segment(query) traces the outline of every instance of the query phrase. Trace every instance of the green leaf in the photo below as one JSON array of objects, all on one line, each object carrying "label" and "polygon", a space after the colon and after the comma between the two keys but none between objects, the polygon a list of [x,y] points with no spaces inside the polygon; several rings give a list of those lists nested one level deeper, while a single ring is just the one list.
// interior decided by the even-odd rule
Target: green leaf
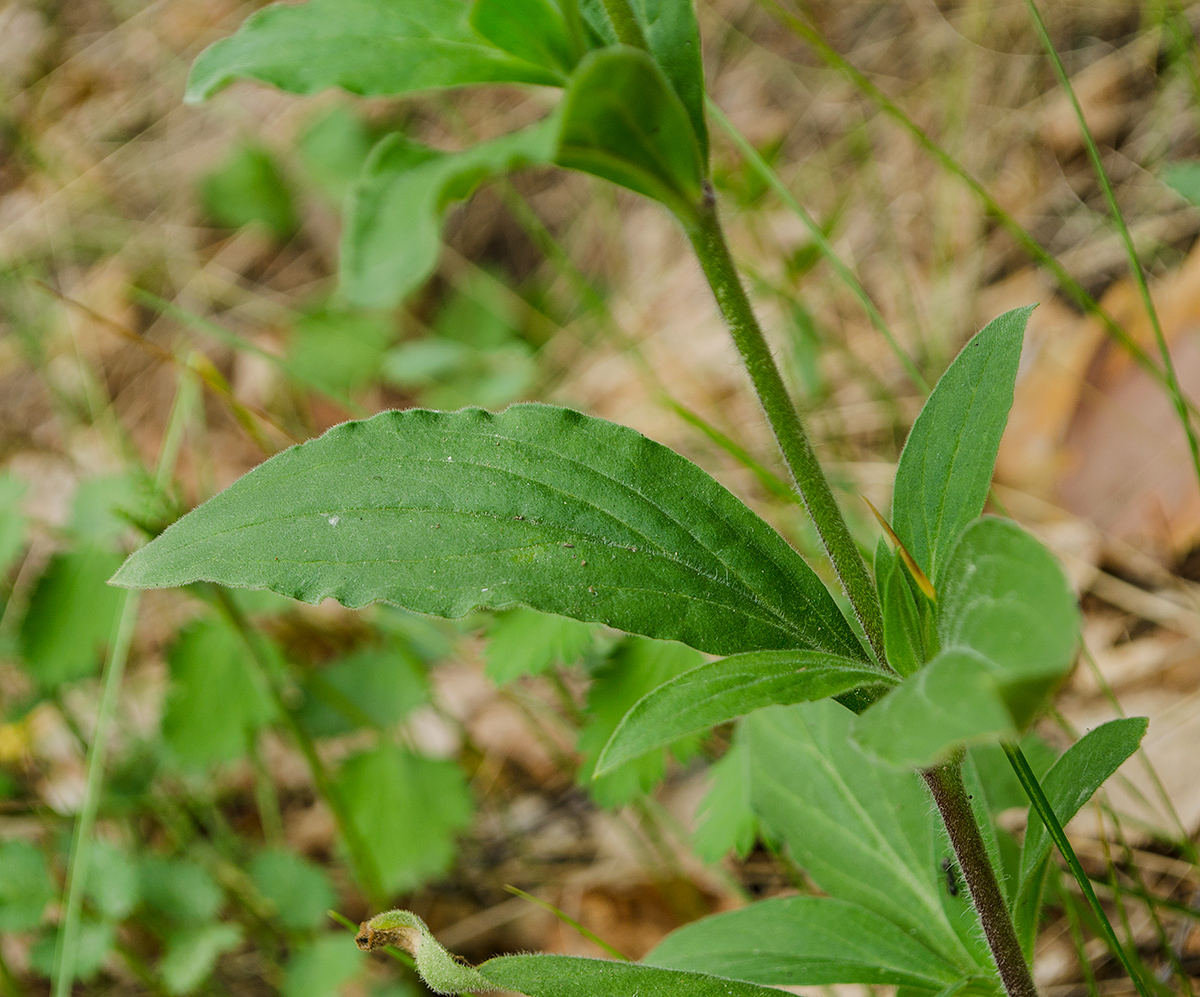
[{"label": "green leaf", "polygon": [[[705,90],[699,30],[692,0],[641,0],[632,4],[635,15],[642,26],[651,53],[686,109],[704,162],[708,162],[708,137],[704,110]],[[581,0],[581,7],[589,25],[605,45],[614,45],[618,42],[604,9],[602,0]]]},{"label": "green leaf", "polygon": [[542,67],[553,73],[568,74],[574,69],[576,60],[568,29],[559,6],[550,0],[476,0],[471,10],[470,23],[476,31],[494,45],[522,61]]},{"label": "green leaf", "polygon": [[708,769],[709,790],[697,810],[697,827],[692,838],[694,852],[708,864],[716,864],[732,849],[740,858],[745,858],[753,848],[758,835],[758,820],[751,805],[750,792],[749,754],[737,731],[728,752]]},{"label": "green leaf", "polygon": [[560,955],[516,955],[493,958],[478,967],[479,973],[498,987],[534,997],[675,997],[777,997],[778,991],[731,979],[637,964]]},{"label": "green leaf", "polygon": [[665,682],[642,697],[622,719],[606,745],[595,770],[601,775],[644,753],[692,733],[705,730],[765,706],[794,703],[830,697],[862,686],[879,684],[889,680],[889,676],[858,661],[819,652],[767,651],[746,653],[703,664]]},{"label": "green leaf", "polygon": [[311,945],[298,951],[289,961],[281,990],[284,997],[330,997],[341,992],[340,987],[362,970],[363,958],[344,933],[319,938]]},{"label": "green leaf", "polygon": [[172,934],[167,940],[166,950],[159,964],[158,969],[168,993],[175,995],[189,994],[196,990],[211,974],[220,955],[237,947],[242,939],[242,929],[239,925],[218,923],[183,930]]},{"label": "green leaf", "polygon": [[[619,806],[652,788],[662,777],[665,770],[665,758],[662,752],[627,762],[619,769],[594,779],[599,754],[628,710],[647,693],[664,682],[697,666],[704,659],[694,649],[678,644],[633,637],[623,640],[596,673],[588,694],[586,712],[589,720],[579,736],[577,748],[583,755],[577,779],[601,806]],[[694,754],[699,748],[699,738],[672,738],[675,754],[682,758]]]},{"label": "green leaf", "polygon": [[423,0],[419,3],[396,4],[387,0],[312,0],[302,5],[274,4],[248,17],[236,34],[213,44],[196,59],[189,78],[185,99],[191,103],[201,101],[238,78],[252,78],[295,93],[310,94],[335,86],[360,95],[392,95],[468,84],[506,82],[557,85],[562,76],[514,57],[489,44],[467,24],[467,5],[460,0]]},{"label": "green leaf", "polygon": [[1042,545],[1010,521],[985,516],[968,526],[950,555],[941,586],[938,632],[943,649],[932,661],[859,716],[853,729],[856,742],[892,763],[923,767],[943,758],[958,745],[1017,736],[1028,724],[1072,663],[1078,628],[1078,610],[1058,563]]},{"label": "green leaf", "polygon": [[455,763],[416,755],[394,745],[385,744],[347,759],[337,778],[337,789],[359,834],[364,839],[377,866],[385,889],[390,893],[405,892],[446,871],[455,857],[454,834],[469,825],[473,810],[470,794],[462,773]]},{"label": "green leaf", "polygon": [[185,764],[200,766],[244,757],[258,732],[272,717],[274,710],[268,693],[256,685],[248,651],[238,634],[222,622],[202,621],[185,628],[168,654],[171,678],[162,725],[164,739],[174,755]]},{"label": "green leaf", "polygon": [[413,709],[427,701],[428,691],[424,669],[420,661],[400,643],[389,645],[363,648],[332,664],[315,671],[305,682],[305,700],[298,714],[301,724],[314,736],[325,737],[345,734],[361,726],[371,726],[384,730],[391,728]]},{"label": "green leaf", "polygon": [[267,150],[255,145],[243,145],[233,150],[218,170],[203,179],[200,190],[201,199],[206,212],[216,223],[236,230],[253,223],[261,223],[277,240],[286,240],[298,229],[299,222],[289,189],[273,157]]},{"label": "green leaf", "polygon": [[274,906],[275,916],[284,928],[291,931],[315,930],[327,922],[327,910],[336,905],[336,895],[324,870],[291,851],[279,849],[263,851],[256,856],[250,866],[250,875],[257,889]]},{"label": "green leaf", "polygon": [[686,109],[652,58],[642,50],[618,46],[588,54],[572,77],[562,108],[562,123],[556,162],[562,166],[590,173],[661,202],[682,219],[692,218],[703,197],[704,159]]},{"label": "green leaf", "polygon": [[938,990],[961,979],[955,968],[893,922],[857,904],[828,897],[801,896],[767,900],[688,924],[672,933],[645,957],[645,961],[656,966],[691,970],[763,984],[781,986],[844,983],[898,984]]},{"label": "green leaf", "polygon": [[981,513],[990,484],[999,444],[1011,406],[1024,329],[1033,307],[1011,310],[995,319],[971,339],[942,376],[914,424],[900,458],[895,477],[891,525],[917,563],[938,589],[944,561],[964,527]]},{"label": "green leaf", "polygon": [[386,350],[395,334],[391,321],[383,316],[336,309],[321,309],[302,316],[294,327],[288,353],[287,370],[296,378],[323,391],[337,395],[348,395],[367,387],[378,374]]},{"label": "green leaf", "polygon": [[330,198],[340,203],[358,177],[375,143],[370,132],[359,115],[342,106],[335,106],[310,122],[298,140],[296,147],[308,177]]},{"label": "green leaf", "polygon": [[1194,204],[1200,204],[1200,162],[1194,161],[1185,161],[1171,164],[1164,170],[1162,177],[1163,181],[1185,199]]},{"label": "green leaf", "polygon": [[516,607],[499,615],[488,631],[486,674],[498,685],[503,685],[523,675],[539,675],[557,663],[573,664],[592,646],[595,630],[591,625],[564,617]]},{"label": "green leaf", "polygon": [[27,527],[27,521],[19,506],[27,487],[23,480],[7,471],[0,475],[0,577],[2,577],[24,546]]},{"label": "green leaf", "polygon": [[214,920],[223,902],[223,895],[221,889],[206,870],[191,861],[151,855],[142,858],[139,864],[139,891],[144,903],[157,915],[153,920],[156,925],[179,926],[196,925]]},{"label": "green leaf", "polygon": [[852,903],[891,922],[942,960],[956,978],[975,976],[994,978],[995,971],[965,890],[953,897],[945,888],[942,860],[953,853],[917,773],[874,760],[848,738],[852,714],[831,700],[760,710],[741,723],[750,759],[752,803],[766,831],[785,844],[814,882],[829,896]]},{"label": "green leaf", "polygon": [[[109,922],[98,922],[85,917],[81,922],[76,939],[74,966],[75,976],[78,981],[87,982],[96,977],[116,940],[116,926]],[[56,952],[58,940],[58,932],[52,932],[42,935],[29,951],[29,965],[43,976],[52,977],[56,970]]]},{"label": "green leaf", "polygon": [[118,539],[130,529],[130,523],[122,513],[136,511],[144,497],[140,492],[134,475],[126,473],[93,477],[81,482],[72,500],[72,510],[69,528],[72,534],[84,543],[105,547]]},{"label": "green leaf", "polygon": [[450,204],[468,198],[482,181],[527,166],[552,161],[557,123],[552,116],[530,127],[456,152],[441,152],[412,141],[397,132],[384,137],[372,151],[349,198],[341,247],[340,277],[342,294],[354,304],[369,307],[391,307],[402,300],[432,273],[440,251],[442,219]]},{"label": "green leaf", "polygon": [[903,676],[911,675],[924,665],[928,657],[923,623],[918,606],[918,598],[908,580],[906,567],[900,558],[893,558],[879,565],[881,576],[877,584],[883,614],[885,651],[888,663]]},{"label": "green leaf", "polygon": [[92,841],[87,878],[87,896],[98,912],[107,919],[115,921],[123,920],[136,906],[140,897],[138,867],[133,857],[126,851],[103,839]]},{"label": "green leaf", "polygon": [[29,842],[15,839],[0,843],[0,932],[19,932],[31,930],[40,924],[46,905],[56,897],[43,853]]},{"label": "green leaf", "polygon": [[[1069,748],[1039,780],[1059,822],[1065,826],[1102,785],[1137,749],[1148,727],[1148,718],[1132,717],[1113,720],[1094,729]],[[1031,807],[1021,857],[1021,888],[1027,890],[1039,864],[1049,855],[1052,843],[1043,823]]]},{"label": "green leaf", "polygon": [[19,634],[19,645],[29,673],[42,688],[47,689],[93,674],[99,662],[101,650],[109,639],[120,598],[119,594],[105,584],[105,580],[120,561],[119,556],[99,547],[85,546],[53,557],[35,585]]},{"label": "green leaf", "polygon": [[277,455],[175,524],[128,560],[112,581],[132,587],[168,587],[203,579],[237,587],[265,588],[315,603],[329,595],[354,608],[382,598],[420,612],[456,618],[477,607],[505,608],[516,604],[684,643],[717,654],[761,649],[808,648],[866,661],[865,653],[819,579],[777,533],[693,463],[630,429],[564,409],[522,404],[497,415],[480,410],[387,412],[366,421],[348,423]]}]

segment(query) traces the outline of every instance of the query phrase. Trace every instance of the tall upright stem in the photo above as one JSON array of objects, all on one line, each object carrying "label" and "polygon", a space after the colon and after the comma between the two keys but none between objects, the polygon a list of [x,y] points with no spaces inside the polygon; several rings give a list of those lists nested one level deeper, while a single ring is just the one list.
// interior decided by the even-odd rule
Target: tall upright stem
[{"label": "tall upright stem", "polygon": [[1037,992],[963,782],[961,762],[931,768],[921,773],[940,812],[1008,997],[1037,997]]},{"label": "tall upright stem", "polygon": [[735,267],[719,221],[714,193],[706,184],[706,197],[693,216],[681,219],[734,340],[801,497],[864,632],[880,663],[887,668],[883,642],[881,609],[864,562],[839,509],[763,334]]}]

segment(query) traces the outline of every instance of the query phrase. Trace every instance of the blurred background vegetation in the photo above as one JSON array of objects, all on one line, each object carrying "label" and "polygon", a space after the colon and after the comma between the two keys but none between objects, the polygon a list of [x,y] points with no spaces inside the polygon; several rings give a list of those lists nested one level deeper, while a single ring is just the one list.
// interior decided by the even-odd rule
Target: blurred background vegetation
[{"label": "blurred background vegetation", "polygon": [[[781,466],[685,241],[660,209],[582,176],[540,169],[489,185],[451,216],[437,273],[394,312],[347,309],[335,294],[339,205],[377,135],[397,129],[443,149],[506,132],[541,112],[543,95],[497,87],[401,101],[355,101],[334,92],[307,100],[240,83],[198,108],[180,104],[190,59],[262,4],[231,0],[7,0],[0,24],[0,995],[48,994],[73,829],[120,618],[136,625],[111,731],[76,963],[81,994],[402,995],[422,989],[404,966],[360,955],[328,909],[356,922],[382,906],[406,905],[468,959],[528,948],[599,954],[591,941],[506,886],[535,894],[634,958],[687,919],[807,885],[753,824],[724,735],[691,739],[593,782],[589,771],[614,724],[643,691],[702,660],[695,651],[522,610],[441,622],[380,605],[360,613],[202,587],[146,595],[134,620],[105,580],[132,547],[281,447],[380,408],[555,401],[631,425],[694,459],[750,502],[821,568],[809,527],[780,482]],[[1020,0],[699,0],[710,94],[731,125],[713,124],[719,193],[739,258],[801,407],[868,550],[876,533],[857,494],[886,509],[893,465],[923,388],[885,343],[893,335],[931,383],[974,329],[1006,308],[1038,300],[998,474],[997,500],[1063,558],[1085,605],[1084,656],[1041,734],[1047,751],[1119,710],[1152,717],[1144,750],[1072,828],[1074,842],[1122,932],[1166,992],[1187,992],[1200,974],[1200,878],[1194,844],[1200,821],[1200,493],[1169,398],[1130,356],[1129,342],[1152,350],[1151,330],[1074,116]],[[1200,80],[1194,36],[1200,5],[1170,0],[1049,2],[1045,12],[1147,271],[1184,388],[1200,395]],[[1070,883],[1061,883],[1039,946],[1038,979],[1048,995],[1133,992],[1094,937]]]}]

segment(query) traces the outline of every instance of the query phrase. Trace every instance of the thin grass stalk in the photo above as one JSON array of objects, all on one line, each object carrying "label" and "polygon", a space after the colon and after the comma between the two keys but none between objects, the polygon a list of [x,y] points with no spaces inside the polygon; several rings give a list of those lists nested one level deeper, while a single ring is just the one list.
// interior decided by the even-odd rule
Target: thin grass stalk
[{"label": "thin grass stalk", "polygon": [[1163,365],[1167,389],[1186,436],[1198,484],[1200,484],[1200,444],[1188,411],[1188,407],[1147,281],[1143,267],[1093,136],[1061,59],[1053,43],[1035,0],[1025,0],[1040,40],[1048,55],[1060,84],[1067,96],[1080,129],[1089,157],[1128,257],[1132,274],[1153,330]]}]

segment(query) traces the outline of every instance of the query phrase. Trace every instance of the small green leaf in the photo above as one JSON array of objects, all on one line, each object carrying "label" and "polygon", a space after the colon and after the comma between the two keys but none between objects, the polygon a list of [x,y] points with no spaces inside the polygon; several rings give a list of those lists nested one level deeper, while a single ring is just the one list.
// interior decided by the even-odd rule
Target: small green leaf
[{"label": "small green leaf", "polygon": [[43,853],[29,842],[15,839],[0,843],[0,932],[19,932],[31,930],[40,924],[46,905],[56,896]]},{"label": "small green leaf", "polygon": [[1162,177],[1163,181],[1185,199],[1194,204],[1200,204],[1200,162],[1194,161],[1184,161],[1171,164],[1164,170]]},{"label": "small green leaf", "polygon": [[392,95],[468,84],[506,82],[559,85],[561,75],[516,58],[488,43],[467,24],[468,6],[460,0],[423,0],[419,3],[396,4],[390,0],[312,0],[300,5],[274,4],[248,17],[235,35],[215,43],[198,56],[190,74],[185,100],[198,103],[238,78],[252,78],[295,93],[310,94],[335,86],[360,95]]},{"label": "small green leaf", "polygon": [[[635,15],[642,26],[651,53],[686,109],[704,162],[708,162],[708,139],[704,108],[705,90],[699,31],[693,0],[641,0],[632,4]],[[589,25],[595,33],[600,44],[615,45],[617,40],[604,9],[603,0],[580,0],[580,6]]]},{"label": "small green leaf", "polygon": [[927,791],[916,773],[878,761],[859,748],[849,737],[853,714],[828,700],[760,710],[743,720],[741,732],[750,755],[751,799],[765,830],[787,846],[796,861],[826,894],[866,909],[892,923],[943,961],[954,978],[981,976],[994,980],[996,972],[965,890],[952,897],[945,889],[941,860],[952,853],[937,815],[929,805]]},{"label": "small green leaf", "polygon": [[340,203],[358,177],[375,143],[370,132],[359,115],[342,106],[334,106],[309,123],[299,138],[296,147],[308,177],[330,198]]},{"label": "small green leaf", "polygon": [[822,582],[778,534],[698,467],[628,428],[547,405],[517,405],[497,415],[472,408],[451,414],[410,409],[336,427],[322,437],[276,455],[132,555],[112,581],[130,587],[167,587],[203,579],[237,587],[265,588],[315,603],[330,595],[352,608],[382,599],[422,612],[456,618],[477,607],[504,608],[519,604],[727,654],[760,649],[808,648],[866,661],[865,654]]},{"label": "small green leaf", "polygon": [[981,514],[992,477],[998,448],[1011,406],[1024,329],[1033,307],[1012,310],[993,320],[969,341],[942,376],[914,424],[900,458],[895,477],[891,523],[899,538],[940,592],[943,563],[964,527]]},{"label": "small green leaf", "polygon": [[249,867],[250,875],[258,891],[274,906],[275,916],[283,927],[291,931],[315,930],[326,923],[328,910],[336,904],[336,896],[324,870],[293,852],[282,850],[265,850],[257,855]]},{"label": "small green leaf", "polygon": [[883,615],[885,651],[888,663],[903,676],[911,675],[924,665],[928,657],[925,639],[925,631],[918,607],[917,597],[906,577],[907,570],[899,558],[892,558],[885,564],[879,564],[883,572],[878,585]]},{"label": "small green leaf", "polygon": [[746,653],[703,664],[663,683],[641,698],[622,719],[604,748],[595,770],[601,775],[644,753],[692,733],[705,730],[765,706],[815,700],[833,696],[861,686],[878,684],[889,680],[889,676],[858,661],[818,652],[767,651]]},{"label": "small green leaf", "polygon": [[337,778],[337,789],[359,834],[364,839],[377,866],[385,889],[392,894],[412,889],[449,868],[455,854],[454,835],[469,824],[473,810],[470,794],[461,770],[455,763],[416,755],[394,745],[385,744],[347,759]]},{"label": "small green leaf", "polygon": [[573,70],[576,61],[567,27],[559,6],[549,0],[476,0],[471,10],[470,23],[476,31],[494,45],[520,60],[542,67],[553,73],[568,74]]},{"label": "small green leaf", "polygon": [[653,967],[638,964],[559,955],[517,955],[497,957],[482,964],[478,969],[480,974],[497,987],[534,997],[682,997],[778,997],[778,991],[727,978]]},{"label": "small green leaf", "polygon": [[553,117],[527,128],[456,152],[440,152],[392,132],[375,146],[349,198],[341,248],[340,276],[342,293],[354,304],[367,307],[390,307],[402,300],[431,274],[439,256],[442,220],[449,205],[468,198],[482,181],[529,165],[547,163],[553,159],[557,124]]},{"label": "small green leaf", "polygon": [[427,701],[428,691],[424,669],[420,661],[401,644],[363,648],[332,664],[321,668],[310,675],[305,683],[305,700],[297,715],[301,723],[312,735],[320,737],[338,736],[362,726],[372,726],[384,730],[391,728],[413,709]]},{"label": "small green leaf", "polygon": [[696,135],[686,109],[652,58],[645,51],[619,46],[590,53],[572,76],[562,108],[562,124],[556,161],[561,166],[588,172],[661,202],[684,220],[693,217],[703,197],[704,163]]},{"label": "small green leaf", "polygon": [[347,395],[362,390],[377,377],[386,350],[395,334],[391,321],[383,316],[338,309],[320,309],[302,316],[294,327],[288,353],[287,370],[296,378],[323,391],[337,395]]},{"label": "small green leaf", "polygon": [[239,925],[218,923],[205,925],[176,932],[167,938],[166,950],[157,968],[169,994],[176,995],[189,994],[196,990],[211,974],[220,955],[237,947],[242,939],[242,929]]},{"label": "small green leaf", "polygon": [[690,970],[775,986],[814,985],[836,983],[898,984],[939,990],[961,978],[955,969],[918,940],[891,921],[859,905],[835,898],[802,896],[766,900],[740,909],[708,917],[672,932],[644,958],[655,966]]},{"label": "small green leaf", "polygon": [[758,835],[758,820],[751,805],[750,794],[749,755],[736,732],[728,752],[708,769],[709,790],[697,810],[697,827],[692,838],[693,848],[700,858],[710,864],[716,864],[732,849],[740,858],[745,858],[753,848]]},{"label": "small green leaf", "polygon": [[164,739],[174,755],[185,764],[201,766],[245,756],[258,730],[270,720],[274,711],[267,693],[256,686],[248,651],[238,634],[223,623],[207,621],[195,623],[184,629],[168,654],[171,682],[162,723]]},{"label": "small green leaf", "polygon": [[[1059,822],[1065,826],[1102,785],[1137,749],[1148,727],[1148,718],[1132,717],[1113,720],[1094,729],[1069,748],[1039,780]],[[1021,889],[1027,891],[1038,866],[1050,853],[1052,843],[1043,823],[1031,807],[1021,857]]]},{"label": "small green leaf", "polygon": [[[586,709],[588,720],[578,739],[578,748],[583,756],[577,778],[601,806],[619,806],[652,788],[662,777],[665,770],[665,758],[662,752],[626,762],[620,769],[595,778],[597,762],[603,748],[628,710],[646,694],[664,682],[698,666],[704,658],[694,649],[672,642],[654,641],[633,637],[622,641],[596,673],[589,691]],[[677,756],[684,757],[695,753],[699,746],[699,738],[671,738]]]},{"label": "small green leaf", "polygon": [[267,150],[255,145],[243,145],[234,149],[222,165],[202,181],[200,192],[205,211],[216,223],[236,230],[253,223],[261,223],[277,240],[287,240],[295,231],[299,224],[291,193],[273,157]]},{"label": "small green leaf", "polygon": [[487,662],[486,673],[497,685],[503,685],[523,675],[539,675],[556,664],[573,664],[592,646],[595,630],[593,626],[568,618],[521,608],[516,608],[498,615],[488,632]]},{"label": "small green leaf", "polygon": [[[116,926],[109,922],[98,922],[86,917],[81,921],[75,947],[74,970],[76,979],[83,982],[90,982],[101,969],[116,940]],[[52,977],[56,970],[56,952],[58,940],[58,932],[51,932],[42,936],[31,948],[29,954],[30,966],[43,976]]]},{"label": "small green leaf", "polygon": [[360,950],[367,951],[387,946],[398,946],[413,955],[420,978],[435,993],[449,995],[498,989],[470,966],[457,959],[434,938],[421,918],[409,911],[397,909],[378,914],[362,924],[355,940]]},{"label": "small green leaf", "polygon": [[116,921],[124,919],[136,906],[140,896],[138,867],[133,857],[126,851],[102,839],[92,842],[87,877],[87,895],[97,911],[107,919]]},{"label": "small green leaf", "polygon": [[214,920],[223,902],[223,895],[221,889],[206,870],[191,861],[152,855],[141,858],[139,865],[139,891],[144,903],[157,915],[153,923],[178,926],[197,925]]},{"label": "small green leaf", "polygon": [[64,683],[92,675],[99,663],[101,649],[109,640],[120,596],[104,582],[120,560],[119,556],[99,547],[84,546],[52,558],[35,585],[19,634],[19,646],[30,675],[45,689],[52,689]]},{"label": "small green leaf", "polygon": [[289,961],[281,990],[284,997],[329,997],[342,992],[340,988],[362,970],[363,958],[343,933],[319,938],[311,945],[299,950]]}]

